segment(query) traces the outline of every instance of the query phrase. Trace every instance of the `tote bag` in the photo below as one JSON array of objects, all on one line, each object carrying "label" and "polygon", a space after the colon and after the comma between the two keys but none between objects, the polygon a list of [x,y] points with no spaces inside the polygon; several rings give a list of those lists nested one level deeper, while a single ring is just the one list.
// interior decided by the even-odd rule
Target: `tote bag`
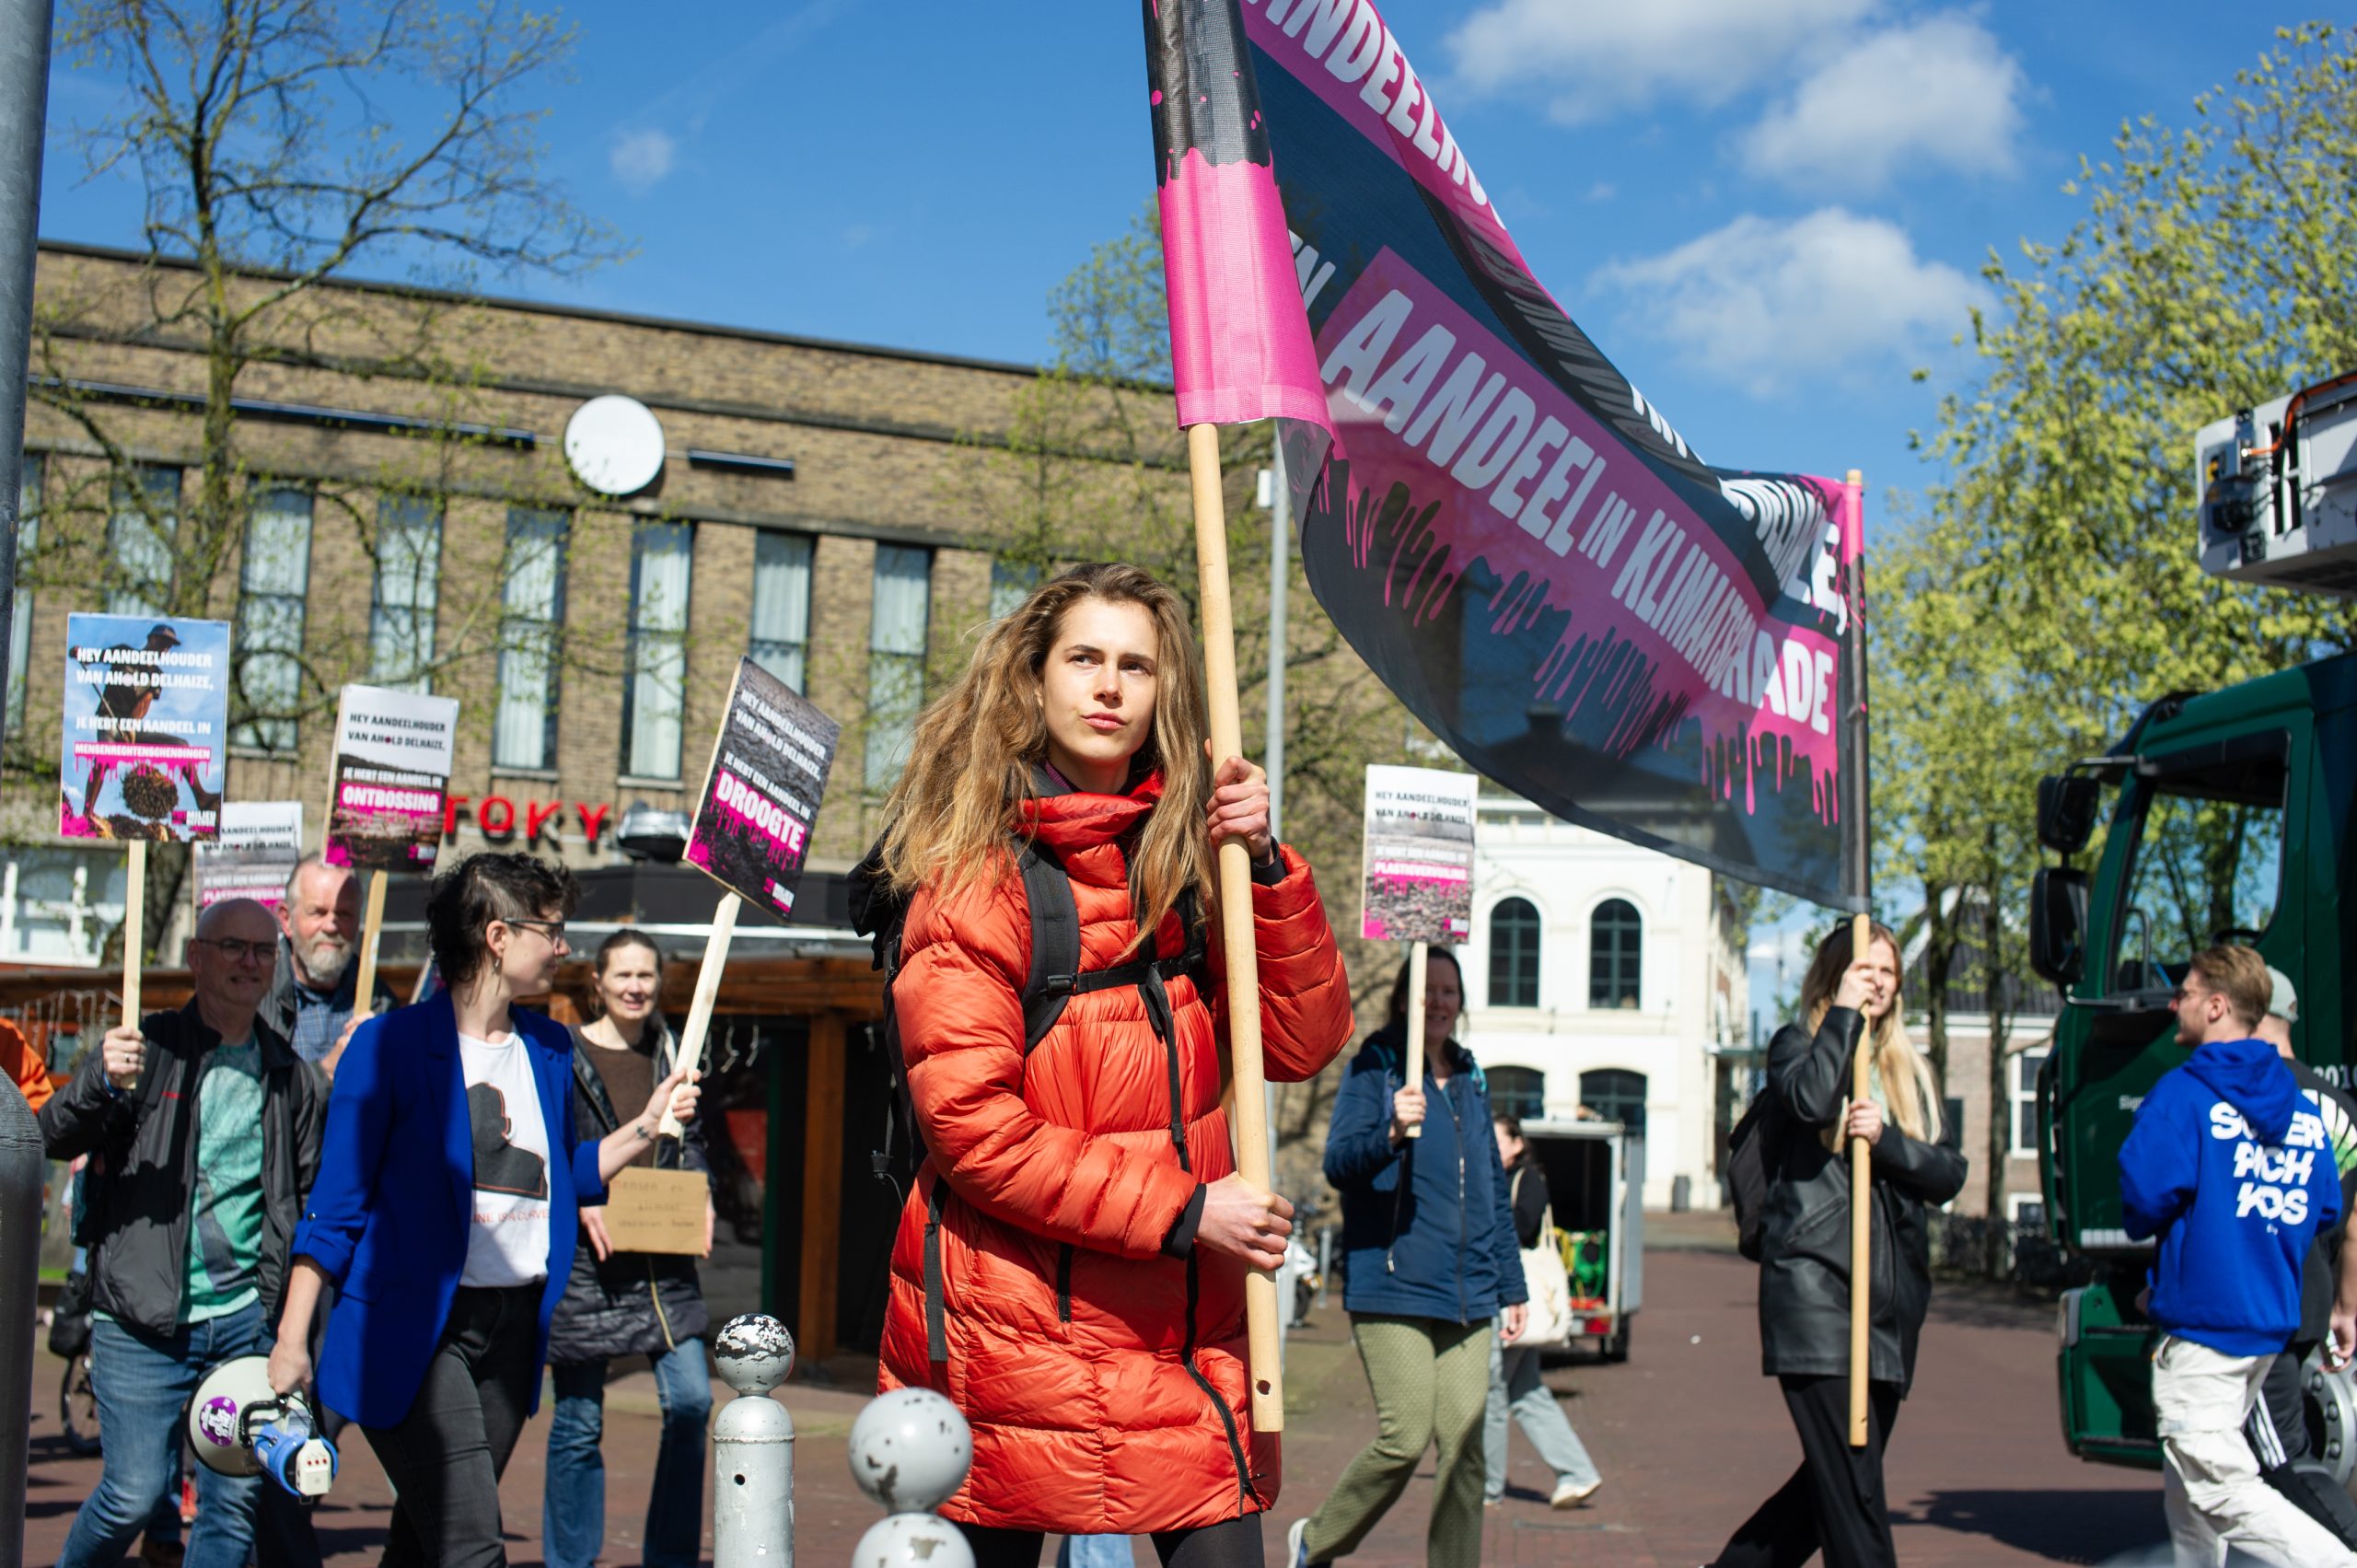
[{"label": "tote bag", "polygon": [[[1566,1344],[1572,1337],[1574,1326],[1569,1279],[1550,1211],[1534,1245],[1520,1251],[1528,1301],[1526,1331],[1514,1342],[1516,1347],[1550,1348]],[[1524,1172],[1515,1170],[1513,1189],[1517,1190]]]}]

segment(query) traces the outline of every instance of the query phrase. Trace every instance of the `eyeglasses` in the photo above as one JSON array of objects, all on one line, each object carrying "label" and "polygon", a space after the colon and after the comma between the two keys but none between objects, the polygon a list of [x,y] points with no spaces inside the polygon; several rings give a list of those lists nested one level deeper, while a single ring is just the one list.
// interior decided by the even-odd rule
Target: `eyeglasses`
[{"label": "eyeglasses", "polygon": [[565,941],[566,926],[565,922],[517,917],[505,920],[501,923],[517,927],[527,927],[539,930],[552,946]]},{"label": "eyeglasses", "polygon": [[274,956],[276,946],[276,938],[264,941],[252,941],[232,938],[200,938],[192,940],[215,948],[227,960],[233,963],[241,963]]},{"label": "eyeglasses", "polygon": [[2189,1001],[2198,1001],[2210,993],[2200,988],[2181,984],[2174,988],[2170,993],[2171,1005],[2178,1005]]}]

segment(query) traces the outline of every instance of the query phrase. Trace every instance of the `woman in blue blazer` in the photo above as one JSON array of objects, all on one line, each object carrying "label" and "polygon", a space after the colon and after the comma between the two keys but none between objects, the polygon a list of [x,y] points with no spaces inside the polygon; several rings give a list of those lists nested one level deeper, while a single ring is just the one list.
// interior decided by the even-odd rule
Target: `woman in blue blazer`
[{"label": "woman in blue blazer", "polygon": [[536,1408],[551,1316],[565,1287],[581,1204],[602,1202],[606,1180],[652,1143],[666,1108],[683,1120],[693,1115],[697,1092],[682,1068],[656,1086],[643,1111],[598,1143],[576,1139],[568,1031],[510,1003],[547,992],[567,947],[563,928],[577,892],[564,871],[521,854],[478,854],[435,879],[426,911],[435,958],[449,987],[441,996],[365,1022],[344,1053],[328,1114],[318,1176],[293,1242],[294,1260],[269,1374],[281,1392],[309,1379],[309,1330],[324,1283],[339,1290],[317,1372],[319,1400],[361,1426],[398,1493],[385,1564],[504,1565],[497,1484],[524,1422]]}]

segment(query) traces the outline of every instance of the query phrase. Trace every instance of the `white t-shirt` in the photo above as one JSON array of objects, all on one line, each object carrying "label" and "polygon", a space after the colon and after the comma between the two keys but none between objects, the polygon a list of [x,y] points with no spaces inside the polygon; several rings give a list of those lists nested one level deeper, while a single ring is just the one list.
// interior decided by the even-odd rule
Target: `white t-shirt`
[{"label": "white t-shirt", "polygon": [[461,1034],[459,1039],[474,1153],[472,1221],[460,1283],[469,1287],[504,1288],[542,1282],[547,1276],[550,1238],[549,1139],[525,1042],[512,1032],[494,1042]]}]

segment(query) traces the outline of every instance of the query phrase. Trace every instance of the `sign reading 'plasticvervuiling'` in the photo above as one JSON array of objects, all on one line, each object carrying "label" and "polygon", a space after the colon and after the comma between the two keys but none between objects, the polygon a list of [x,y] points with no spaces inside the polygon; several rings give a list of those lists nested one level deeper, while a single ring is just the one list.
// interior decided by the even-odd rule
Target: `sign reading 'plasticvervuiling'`
[{"label": "sign reading 'plasticvervuiling'", "polygon": [[362,870],[423,873],[432,870],[442,834],[445,796],[453,763],[459,703],[453,699],[349,684],[341,692],[325,860]]},{"label": "sign reading 'plasticvervuiling'", "polygon": [[1469,936],[1478,777],[1469,773],[1374,764],[1367,769],[1364,825],[1364,874],[1362,935],[1365,939],[1452,943]]},{"label": "sign reading 'plasticvervuiling'", "polygon": [[749,657],[738,666],[686,851],[687,859],[755,906],[780,917],[790,914],[807,854],[810,834],[840,736],[840,726]]}]

